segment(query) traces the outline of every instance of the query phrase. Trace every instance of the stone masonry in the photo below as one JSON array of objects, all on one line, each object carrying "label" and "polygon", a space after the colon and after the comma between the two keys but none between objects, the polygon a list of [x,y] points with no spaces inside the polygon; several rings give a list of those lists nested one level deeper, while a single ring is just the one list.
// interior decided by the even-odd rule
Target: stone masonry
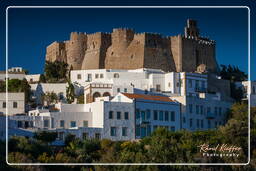
[{"label": "stone masonry", "polygon": [[184,30],[185,31],[184,35],[170,36],[165,37],[159,34],[147,33],[137,33],[132,29],[122,29],[124,28],[113,29],[113,33],[101,33],[101,32],[90,34],[72,32],[69,40],[62,42],[54,42],[47,47],[46,58],[47,61],[66,61],[74,70],[87,69],[131,69],[144,68],[161,69],[165,71],[187,72],[204,71],[216,72],[218,68],[215,56],[215,41],[200,37],[199,30],[197,27],[197,22],[194,20],[187,20],[187,24]]}]

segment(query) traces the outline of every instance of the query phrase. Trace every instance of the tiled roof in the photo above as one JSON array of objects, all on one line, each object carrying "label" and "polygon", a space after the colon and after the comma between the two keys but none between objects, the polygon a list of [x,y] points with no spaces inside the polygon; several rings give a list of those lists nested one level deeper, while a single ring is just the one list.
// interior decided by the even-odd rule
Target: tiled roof
[{"label": "tiled roof", "polygon": [[138,94],[122,93],[122,94],[131,99],[143,99],[148,100],[159,101],[170,102],[174,102],[173,100],[166,96],[154,96],[152,95]]}]

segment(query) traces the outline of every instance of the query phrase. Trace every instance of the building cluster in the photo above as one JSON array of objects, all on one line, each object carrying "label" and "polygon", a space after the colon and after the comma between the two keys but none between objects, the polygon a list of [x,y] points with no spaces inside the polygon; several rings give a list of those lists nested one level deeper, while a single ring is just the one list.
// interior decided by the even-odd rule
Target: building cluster
[{"label": "building cluster", "polygon": [[[32,136],[35,131],[53,131],[58,133],[58,139],[61,143],[69,133],[81,138],[105,138],[113,140],[135,140],[150,135],[157,127],[164,127],[171,131],[175,131],[185,129],[191,131],[213,129],[226,123],[226,112],[231,106],[234,101],[230,98],[228,93],[218,92],[218,86],[222,86],[226,81],[207,73],[167,72],[157,69],[149,69],[143,68],[133,70],[116,70],[108,69],[86,70],[73,70],[70,74],[71,81],[75,88],[75,94],[84,94],[84,104],[69,104],[65,103],[67,83],[40,83],[38,75],[27,75],[21,72],[12,73],[12,79],[26,79],[29,83],[31,87],[31,97],[35,100],[39,107],[32,109],[27,108],[25,102],[25,96],[23,92],[15,93],[8,93],[8,103],[6,103],[6,93],[0,93],[0,110],[4,115],[8,114],[8,124],[9,136],[17,135],[28,136]],[[54,92],[63,96],[63,100],[59,101],[50,108],[43,107],[41,99],[41,95],[48,92]],[[256,89],[256,82],[242,82],[237,84],[237,87],[242,87],[245,92],[245,98],[250,96],[251,106],[255,105]],[[5,138],[5,129],[1,129],[1,138]],[[251,93],[247,94],[248,84],[251,84]],[[2,81],[6,79],[2,73],[1,75]],[[5,117],[1,117],[1,122],[5,122]],[[216,86],[208,85],[214,81]]]},{"label": "building cluster", "polygon": [[[121,140],[136,140],[149,135],[160,126],[172,131],[176,131],[184,129],[190,131],[214,129],[226,123],[227,113],[234,101],[231,97],[230,82],[217,76],[218,67],[215,55],[215,41],[200,37],[196,21],[188,20],[185,29],[185,35],[162,37],[161,35],[148,33],[136,34],[132,29],[114,29],[112,33],[98,33],[92,34],[72,33],[70,40],[63,42],[55,42],[47,47],[46,60],[51,62],[58,61],[63,61],[68,63],[71,70],[69,77],[73,86],[76,97],[83,95],[83,104],[78,104],[78,98],[71,104],[67,104],[67,83],[40,83],[40,74],[30,75],[26,74],[22,68],[18,67],[12,68],[7,71],[0,72],[0,82],[12,79],[27,80],[31,88],[30,100],[34,101],[35,106],[30,106],[25,103],[25,92],[4,92],[0,93],[0,126],[0,135],[2,139],[6,137],[5,124],[5,116],[7,116],[8,124],[8,136],[18,135],[25,136],[33,136],[34,132],[43,130],[57,132],[59,143],[63,141],[68,134],[73,134],[80,138],[104,138],[116,141]],[[244,90],[244,98],[249,99],[251,106],[256,106],[256,82],[247,81],[236,83],[236,86]],[[47,93],[55,93],[58,101],[46,103],[43,99]]]}]

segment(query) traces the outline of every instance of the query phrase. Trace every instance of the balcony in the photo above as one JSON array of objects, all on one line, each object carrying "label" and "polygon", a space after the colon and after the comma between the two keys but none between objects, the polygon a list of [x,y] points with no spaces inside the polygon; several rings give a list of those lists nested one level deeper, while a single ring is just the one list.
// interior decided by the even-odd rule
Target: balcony
[{"label": "balcony", "polygon": [[206,116],[207,119],[211,119],[210,120],[215,118],[215,114],[213,113],[207,113]]}]

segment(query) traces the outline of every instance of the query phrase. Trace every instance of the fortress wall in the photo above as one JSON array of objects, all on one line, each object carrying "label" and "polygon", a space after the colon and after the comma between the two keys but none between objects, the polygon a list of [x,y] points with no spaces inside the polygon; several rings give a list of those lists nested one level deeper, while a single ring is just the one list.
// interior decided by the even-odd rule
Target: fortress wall
[{"label": "fortress wall", "polygon": [[105,63],[104,63],[106,55],[107,48],[111,45],[111,38],[110,34],[97,32],[99,33],[89,34],[87,36],[87,48],[84,55],[82,64],[81,69],[101,69],[105,67]]},{"label": "fortress wall", "polygon": [[171,36],[170,39],[170,47],[173,58],[175,64],[176,70],[177,72],[181,72],[182,70],[182,40],[181,35],[177,35],[179,36]]},{"label": "fortress wall", "polygon": [[[135,34],[132,41],[129,44],[124,50],[124,45],[121,45],[123,50],[122,52],[118,52],[119,47],[118,44],[114,45],[112,44],[108,50],[107,49],[107,54],[105,62],[105,68],[108,69],[133,69],[142,68],[144,64],[144,51],[145,39],[145,35],[143,34]],[[118,54],[118,55],[116,54],[117,52]]]},{"label": "fortress wall", "polygon": [[190,39],[182,37],[182,69],[183,71],[192,72],[197,70],[197,68],[200,64],[204,64],[206,65],[208,70],[215,72],[217,67],[217,63],[215,57],[215,44],[210,42],[211,41],[203,41],[194,39]]},{"label": "fortress wall", "polygon": [[56,41],[54,42],[48,46],[47,45],[46,54],[46,61],[52,61],[50,62],[57,61],[65,61],[66,63],[66,58],[65,43],[61,42],[56,42]]},{"label": "fortress wall", "polygon": [[176,71],[175,63],[174,62],[170,47],[170,43],[169,39],[165,37],[161,37],[160,35],[156,34],[146,34],[146,38],[145,43],[146,41],[145,50],[144,67],[147,68],[161,69],[165,71]]},{"label": "fortress wall", "polygon": [[67,48],[67,63],[71,66],[72,64],[73,69],[81,69],[82,64],[86,48],[87,48],[86,45],[87,39],[87,35],[83,33],[72,32],[70,36],[70,40],[66,42]]}]

